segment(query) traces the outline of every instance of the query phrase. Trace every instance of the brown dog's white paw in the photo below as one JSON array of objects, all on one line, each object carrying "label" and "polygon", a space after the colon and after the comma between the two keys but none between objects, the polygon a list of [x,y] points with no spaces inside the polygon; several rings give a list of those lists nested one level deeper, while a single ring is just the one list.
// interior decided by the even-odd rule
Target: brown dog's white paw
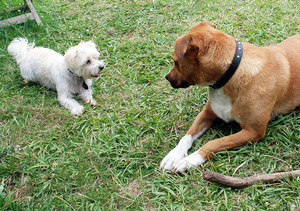
[{"label": "brown dog's white paw", "polygon": [[187,151],[185,150],[179,149],[181,148],[176,147],[168,153],[162,161],[160,165],[160,169],[164,171],[170,171],[174,170],[175,166],[187,155]]},{"label": "brown dog's white paw", "polygon": [[181,160],[175,167],[175,171],[180,173],[185,172],[192,168],[195,168],[199,166],[205,162],[205,158],[204,160],[201,155],[200,155],[198,151],[195,152]]}]

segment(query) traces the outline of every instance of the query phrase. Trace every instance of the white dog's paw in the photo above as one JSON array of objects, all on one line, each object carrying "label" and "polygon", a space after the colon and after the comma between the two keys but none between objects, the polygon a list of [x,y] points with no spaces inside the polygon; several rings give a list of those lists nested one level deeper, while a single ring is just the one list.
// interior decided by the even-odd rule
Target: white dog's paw
[{"label": "white dog's paw", "polygon": [[91,95],[86,96],[82,97],[82,99],[86,105],[87,104],[90,103],[90,105],[95,106],[97,105],[97,102],[93,99]]},{"label": "white dog's paw", "polygon": [[73,107],[71,110],[71,114],[74,115],[81,115],[83,113],[84,109],[84,107],[82,106],[75,106],[77,107]]},{"label": "white dog's paw", "polygon": [[92,106],[96,106],[97,104],[97,103],[93,98],[90,102],[90,103]]},{"label": "white dog's paw", "polygon": [[179,148],[175,148],[169,152],[162,161],[160,165],[160,169],[164,171],[168,171],[173,170],[176,165],[187,155],[187,151]]},{"label": "white dog's paw", "polygon": [[81,96],[82,100],[83,100],[84,104],[87,104],[91,102],[92,98],[89,96]]},{"label": "white dog's paw", "polygon": [[176,172],[184,172],[191,168],[194,168],[199,166],[203,163],[205,162],[205,158],[204,160],[201,155],[197,151],[195,152],[181,160],[174,168]]}]

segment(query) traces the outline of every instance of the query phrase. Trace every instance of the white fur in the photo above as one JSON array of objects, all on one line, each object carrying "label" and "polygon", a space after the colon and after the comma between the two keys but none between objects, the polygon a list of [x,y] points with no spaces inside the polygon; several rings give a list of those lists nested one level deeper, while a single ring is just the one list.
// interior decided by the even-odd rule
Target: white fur
[{"label": "white fur", "polygon": [[199,150],[195,152],[181,160],[174,168],[176,172],[182,172],[186,171],[190,168],[194,168],[199,166],[206,161],[199,153]]},{"label": "white fur", "polygon": [[209,88],[209,97],[211,104],[211,108],[213,111],[218,117],[226,122],[229,122],[234,121],[239,122],[239,118],[238,116],[234,117],[232,117],[231,112],[232,107],[231,98],[223,93],[223,88],[217,89]]},{"label": "white fur", "polygon": [[[25,80],[36,82],[46,87],[57,91],[58,99],[61,104],[70,110],[72,114],[77,115],[82,114],[84,107],[77,102],[73,97],[77,95],[86,103],[91,103],[92,105],[96,105],[96,101],[92,97],[92,78],[99,77],[99,73],[104,67],[104,61],[98,60],[99,55],[100,55],[96,48],[96,46],[92,41],[82,42],[75,46],[67,50],[64,56],[50,49],[39,47],[34,47],[34,43],[28,43],[27,39],[21,38],[15,38],[10,44],[7,49],[10,54],[13,55],[20,68],[20,73]],[[88,89],[84,89],[83,82],[87,85]]]},{"label": "white fur", "polygon": [[184,159],[187,155],[188,150],[190,149],[194,141],[204,133],[207,129],[208,128],[205,128],[197,134],[193,136],[189,135],[186,135],[181,139],[176,147],[168,153],[162,161],[159,168],[165,171],[176,170],[176,166],[180,163],[182,159]]},{"label": "white fur", "polygon": [[[192,137],[191,135],[187,135],[183,137],[175,148],[168,153],[162,161],[159,168],[165,171],[173,170],[177,172],[182,172],[188,170],[188,168],[195,167],[201,165],[205,160],[197,151],[188,156],[187,155],[188,150],[190,149],[195,139],[196,139],[200,136],[205,132],[207,128],[204,129],[204,130]],[[211,104],[211,108],[216,115],[220,118],[227,122],[235,120],[235,121],[239,122],[239,116],[232,117],[231,112],[232,106],[230,97],[224,94],[223,88],[217,89],[209,88],[209,97]]]}]

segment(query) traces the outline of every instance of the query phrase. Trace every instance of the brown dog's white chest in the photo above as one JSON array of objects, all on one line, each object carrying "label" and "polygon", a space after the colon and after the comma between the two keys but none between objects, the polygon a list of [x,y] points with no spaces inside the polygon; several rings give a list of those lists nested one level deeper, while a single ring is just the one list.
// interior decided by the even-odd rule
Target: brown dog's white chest
[{"label": "brown dog's white chest", "polygon": [[209,88],[209,95],[210,105],[212,110],[218,117],[226,122],[229,122],[234,121],[239,122],[239,118],[240,117],[236,116],[233,117],[231,113],[232,107],[232,101],[230,97],[224,94],[223,89],[224,88],[217,89]]}]

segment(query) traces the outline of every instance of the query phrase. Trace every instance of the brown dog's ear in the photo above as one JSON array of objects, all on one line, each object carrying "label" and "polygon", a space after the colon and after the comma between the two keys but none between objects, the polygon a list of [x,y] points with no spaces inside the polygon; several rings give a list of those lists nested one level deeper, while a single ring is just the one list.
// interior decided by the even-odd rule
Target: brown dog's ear
[{"label": "brown dog's ear", "polygon": [[175,43],[175,53],[179,58],[183,58],[186,52],[190,42],[192,39],[193,38],[189,35],[185,35],[183,36],[182,36],[178,38],[177,39]]},{"label": "brown dog's ear", "polygon": [[175,43],[175,54],[180,58],[186,57],[193,58],[197,57],[199,49],[200,48],[192,44],[193,39],[191,35],[185,35],[178,38]]},{"label": "brown dog's ear", "polygon": [[184,56],[190,58],[196,58],[198,54],[199,50],[199,47],[194,45],[189,45],[186,52]]},{"label": "brown dog's ear", "polygon": [[214,28],[216,28],[216,25],[208,22],[206,22],[207,24]]},{"label": "brown dog's ear", "polygon": [[205,26],[209,26],[215,28],[216,28],[216,25],[208,22],[206,21],[200,21],[202,22],[198,22],[193,25],[190,30],[194,30],[200,27]]}]

